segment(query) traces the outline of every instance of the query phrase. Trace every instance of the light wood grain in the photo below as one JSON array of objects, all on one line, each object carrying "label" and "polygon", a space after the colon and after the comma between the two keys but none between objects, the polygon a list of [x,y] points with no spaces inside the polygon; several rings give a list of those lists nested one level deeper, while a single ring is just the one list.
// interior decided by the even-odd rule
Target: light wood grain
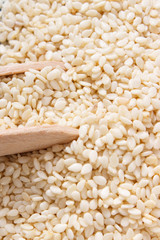
[{"label": "light wood grain", "polygon": [[63,69],[65,69],[64,64],[62,62],[52,61],[39,61],[41,62],[36,62],[20,63],[19,64],[15,63],[10,65],[0,66],[0,76],[4,76],[16,74],[23,73],[29,70],[30,69],[40,70],[47,66],[52,66],[54,69],[56,66],[60,66]]},{"label": "light wood grain", "polygon": [[18,153],[26,152],[43,149],[54,145],[57,144],[63,144],[68,143],[73,140],[78,138],[78,130],[70,127],[66,127],[57,125],[53,125],[51,126],[44,126],[28,127],[13,129],[4,130],[0,132],[0,156],[1,156]]}]

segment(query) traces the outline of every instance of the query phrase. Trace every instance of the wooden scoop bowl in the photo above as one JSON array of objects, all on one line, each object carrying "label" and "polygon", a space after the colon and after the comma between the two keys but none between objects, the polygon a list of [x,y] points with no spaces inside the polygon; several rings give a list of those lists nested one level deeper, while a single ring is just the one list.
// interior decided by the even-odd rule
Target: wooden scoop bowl
[{"label": "wooden scoop bowl", "polygon": [[[55,125],[50,126],[43,126],[27,127],[12,129],[4,130],[0,132],[0,156],[19,153],[26,152],[43,149],[51,146],[55,144],[63,144],[68,143],[73,140],[78,138],[78,130],[70,127],[61,126]],[[41,70],[46,66],[51,66],[54,68],[57,66],[59,66],[64,69],[65,69],[63,62],[47,61],[42,62],[33,62],[18,64],[13,64],[5,66],[0,66],[0,76],[12,75],[13,74],[23,73],[31,69]]]}]

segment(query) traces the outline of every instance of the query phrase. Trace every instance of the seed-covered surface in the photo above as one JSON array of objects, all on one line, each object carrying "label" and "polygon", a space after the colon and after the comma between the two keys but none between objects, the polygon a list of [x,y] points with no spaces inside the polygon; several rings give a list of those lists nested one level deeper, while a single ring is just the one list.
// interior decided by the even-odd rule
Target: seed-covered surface
[{"label": "seed-covered surface", "polygon": [[0,129],[56,123],[79,128],[79,139],[66,146],[54,146],[48,149],[25,154],[9,156],[0,158],[0,239],[7,240],[152,240],[160,240],[160,123],[160,27],[160,0],[125,0],[121,1],[93,0],[88,1],[80,0],[43,0],[39,1],[31,0],[10,0],[3,5],[0,27],[0,65],[19,62],[51,60],[64,61],[66,69],[65,73],[61,68],[54,69],[47,67],[40,71],[31,70],[27,73],[0,79]]}]

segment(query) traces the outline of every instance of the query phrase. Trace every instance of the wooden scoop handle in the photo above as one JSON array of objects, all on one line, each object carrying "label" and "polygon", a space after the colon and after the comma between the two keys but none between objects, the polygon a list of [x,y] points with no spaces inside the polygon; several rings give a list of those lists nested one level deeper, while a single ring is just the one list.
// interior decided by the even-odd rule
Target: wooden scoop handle
[{"label": "wooden scoop handle", "polygon": [[12,129],[4,130],[0,132],[0,156],[19,153],[26,152],[43,149],[51,146],[57,144],[63,144],[68,143],[73,140],[78,138],[78,130],[70,127],[66,127],[57,125],[54,125],[50,126],[43,126],[27,127]]},{"label": "wooden scoop handle", "polygon": [[10,65],[0,66],[0,76],[4,76],[16,74],[23,73],[29,70],[30,69],[40,70],[47,66],[52,66],[54,69],[56,66],[60,66],[63,69],[65,69],[64,64],[62,62],[52,61],[41,61],[39,62],[35,62],[19,63],[14,63]]}]

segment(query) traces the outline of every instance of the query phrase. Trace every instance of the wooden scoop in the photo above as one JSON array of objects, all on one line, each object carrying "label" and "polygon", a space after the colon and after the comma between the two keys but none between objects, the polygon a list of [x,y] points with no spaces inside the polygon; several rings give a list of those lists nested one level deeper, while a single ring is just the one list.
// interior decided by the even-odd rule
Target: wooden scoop
[{"label": "wooden scoop", "polygon": [[[78,130],[70,127],[66,127],[55,125],[51,126],[47,126],[27,127],[14,129],[10,129],[6,130],[0,132],[0,156],[19,153],[26,152],[43,149],[51,146],[55,144],[63,144],[68,143],[73,140],[78,138]],[[4,66],[0,66],[0,76],[4,76],[9,75],[23,73],[31,69],[40,70],[47,66],[51,66],[54,68],[59,65],[63,69],[65,69],[63,62],[49,61],[43,61],[41,62],[30,62],[26,63],[14,64]]]},{"label": "wooden scoop", "polygon": [[30,69],[41,70],[45,67],[48,66],[52,66],[54,69],[56,66],[60,66],[63,69],[65,69],[64,64],[62,62],[52,61],[41,61],[39,62],[35,62],[19,63],[15,63],[8,65],[4,66],[0,66],[0,76],[4,76],[16,74],[23,73],[29,70]]},{"label": "wooden scoop", "polygon": [[50,147],[56,144],[63,144],[68,143],[73,140],[78,138],[78,130],[70,127],[67,127],[56,125],[44,126],[27,127],[12,129],[4,130],[0,132],[0,156],[19,153],[26,152],[43,149],[49,147]]}]

